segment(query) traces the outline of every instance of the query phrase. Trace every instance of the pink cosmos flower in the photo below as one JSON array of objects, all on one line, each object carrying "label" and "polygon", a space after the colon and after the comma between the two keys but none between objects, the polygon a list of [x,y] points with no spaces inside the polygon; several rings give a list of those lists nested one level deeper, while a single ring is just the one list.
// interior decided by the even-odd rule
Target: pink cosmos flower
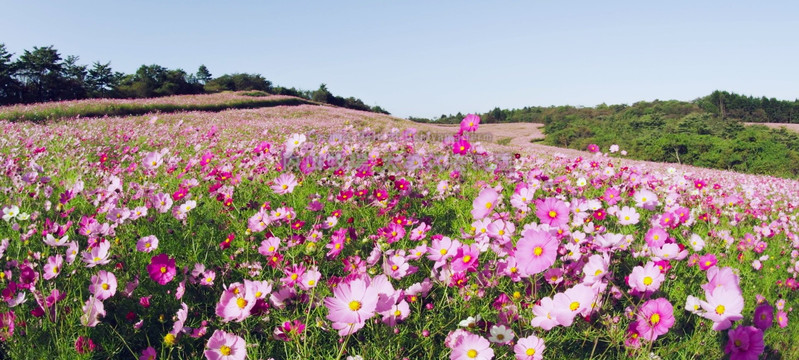
[{"label": "pink cosmos flower", "polygon": [[207,360],[243,360],[247,357],[246,343],[244,339],[234,334],[228,333],[221,330],[215,330],[211,337],[208,340],[204,354]]},{"label": "pink cosmos flower", "polygon": [[216,307],[216,315],[222,318],[223,323],[232,321],[241,322],[250,316],[253,308],[256,304],[256,295],[254,290],[244,284],[238,282],[229,285],[222,295]]},{"label": "pink cosmos flower", "polygon": [[536,200],[536,216],[540,219],[543,224],[546,224],[552,227],[558,227],[565,225],[569,222],[569,215],[570,211],[563,201],[555,198],[547,198],[542,200],[543,199]]},{"label": "pink cosmos flower", "polygon": [[157,356],[157,353],[155,349],[151,346],[150,346],[143,350],[139,358],[139,360],[155,360]]},{"label": "pink cosmos flower", "polygon": [[763,333],[761,330],[751,326],[740,326],[735,329],[728,332],[728,341],[724,349],[725,353],[730,354],[730,360],[757,360],[763,352],[765,348],[763,337]]},{"label": "pink cosmos flower", "polygon": [[645,236],[645,240],[650,248],[658,248],[664,245],[668,237],[668,233],[663,229],[659,227],[651,227],[647,232]]},{"label": "pink cosmos flower", "polygon": [[716,265],[717,261],[716,257],[714,254],[711,253],[700,256],[699,261],[698,263],[701,270],[707,270],[712,267]]},{"label": "pink cosmos flower", "polygon": [[117,287],[117,280],[114,274],[104,270],[100,270],[97,274],[92,276],[89,288],[89,292],[94,295],[97,299],[102,300],[108,299],[116,293]]},{"label": "pink cosmos flower", "polygon": [[629,286],[640,294],[650,294],[659,289],[661,283],[665,280],[665,276],[661,272],[658,266],[654,262],[650,261],[642,267],[638,266],[634,267],[628,279]]},{"label": "pink cosmos flower", "polygon": [[137,241],[137,251],[148,253],[153,251],[158,248],[159,241],[155,235],[148,235],[150,236],[145,236],[141,238]]},{"label": "pink cosmos flower", "polygon": [[706,276],[709,282],[701,286],[708,294],[714,291],[718,288],[725,288],[736,291],[740,294],[739,279],[738,275],[736,275],[731,267],[726,267],[722,268],[716,267],[712,267],[706,271]]},{"label": "pink cosmos flower", "polygon": [[494,352],[490,347],[490,342],[481,336],[470,333],[466,333],[461,338],[456,341],[456,345],[452,348],[451,360],[489,360],[493,358]]},{"label": "pink cosmos flower", "polygon": [[291,193],[298,184],[294,175],[290,173],[284,173],[279,176],[273,181],[275,182],[271,187],[274,192],[280,195]]},{"label": "pink cosmos flower", "polygon": [[299,285],[302,290],[308,291],[314,288],[318,285],[319,279],[321,278],[321,274],[315,266],[303,273],[300,284]]},{"label": "pink cosmos flower", "polygon": [[474,219],[482,219],[486,217],[493,209],[496,205],[497,200],[500,195],[492,188],[484,188],[473,201],[473,208],[471,212]]},{"label": "pink cosmos flower", "polygon": [[81,322],[84,326],[91,327],[95,327],[99,322],[99,317],[104,317],[106,313],[103,302],[91,295],[83,307],[83,314],[80,318]]},{"label": "pink cosmos flower", "polygon": [[44,273],[43,277],[47,280],[53,279],[59,275],[62,269],[63,261],[63,256],[59,254],[49,257],[47,264],[45,264],[43,269]]},{"label": "pink cosmos flower", "polygon": [[104,265],[110,262],[109,255],[109,250],[111,245],[109,241],[101,241],[98,245],[82,253],[82,260],[87,263],[86,267],[90,268],[99,265]]},{"label": "pink cosmos flower", "polygon": [[706,292],[707,301],[700,301],[701,307],[705,310],[704,317],[714,322],[712,329],[718,331],[727,329],[731,327],[732,322],[743,319],[742,312],[744,305],[744,300],[739,289],[733,289],[720,287],[711,292]]},{"label": "pink cosmos flower", "polygon": [[543,352],[546,347],[544,343],[544,340],[539,338],[534,335],[531,335],[524,338],[519,338],[517,343],[513,348],[516,360],[539,360],[543,359]]},{"label": "pink cosmos flower", "polygon": [[154,152],[149,152],[143,159],[142,164],[143,168],[151,171],[156,169],[163,163],[163,158],[160,152]]},{"label": "pink cosmos flower", "polygon": [[372,318],[375,314],[378,298],[377,292],[362,279],[355,279],[348,283],[343,283],[334,288],[333,293],[334,297],[329,297],[325,298],[324,302],[330,313],[325,317],[334,323],[338,323],[339,335],[344,336],[350,334],[355,331],[353,329],[362,327],[366,320]]},{"label": "pink cosmos flower", "polygon": [[166,253],[162,253],[151,258],[151,262],[147,267],[150,278],[161,285],[164,285],[172,280],[176,274],[175,259],[170,258]]},{"label": "pink cosmos flower", "polygon": [[517,262],[521,265],[522,275],[531,276],[542,272],[551,266],[555,261],[557,256],[558,242],[552,235],[547,232],[531,229],[529,229],[523,233],[523,237],[518,241],[515,255]]},{"label": "pink cosmos flower", "polygon": [[779,328],[784,328],[788,326],[788,317],[786,312],[780,309],[777,313],[777,324],[781,327]]},{"label": "pink cosmos flower", "polygon": [[473,114],[469,114],[460,122],[460,133],[467,132],[473,132],[477,131],[480,123],[480,116]]},{"label": "pink cosmos flower", "polygon": [[673,307],[667,299],[663,298],[651,300],[644,303],[639,310],[637,318],[638,324],[636,329],[642,338],[653,342],[657,337],[668,332],[669,328],[673,326],[675,321],[673,314]]},{"label": "pink cosmos flower", "polygon": [[453,271],[457,272],[464,271],[469,271],[474,270],[477,265],[480,252],[479,248],[476,244],[466,245],[464,244],[459,247],[455,256],[453,257],[451,265]]}]

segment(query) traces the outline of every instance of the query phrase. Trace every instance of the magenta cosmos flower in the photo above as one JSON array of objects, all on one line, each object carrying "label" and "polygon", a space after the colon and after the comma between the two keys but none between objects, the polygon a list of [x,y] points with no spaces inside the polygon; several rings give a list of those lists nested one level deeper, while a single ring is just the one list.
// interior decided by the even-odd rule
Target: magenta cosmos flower
[{"label": "magenta cosmos flower", "polygon": [[650,341],[654,341],[659,336],[668,332],[669,328],[673,326],[675,319],[673,315],[673,307],[667,299],[663,298],[651,300],[644,303],[640,309],[638,315],[638,323],[637,330],[641,337]]},{"label": "magenta cosmos flower", "polygon": [[726,354],[730,354],[730,360],[757,360],[759,356],[765,349],[762,331],[754,327],[748,326],[740,326],[735,329],[728,332],[729,339],[724,350]]},{"label": "magenta cosmos flower", "polygon": [[555,198],[547,198],[542,200],[540,199],[536,201],[536,216],[540,219],[542,223],[546,224],[552,227],[558,227],[567,224],[569,220],[569,210],[565,203]]},{"label": "magenta cosmos flower", "polygon": [[530,229],[523,233],[523,237],[518,241],[515,256],[517,261],[521,266],[521,273],[528,276],[537,274],[549,268],[556,260],[558,246],[558,242],[550,233],[538,230]]},{"label": "magenta cosmos flower", "polygon": [[753,322],[756,327],[763,331],[764,331],[771,327],[773,323],[774,315],[774,308],[769,304],[764,302],[756,307],[753,318]]},{"label": "magenta cosmos flower", "polygon": [[480,123],[480,116],[473,114],[468,114],[462,121],[460,125],[460,132],[472,132],[477,131]]},{"label": "magenta cosmos flower", "polygon": [[456,154],[464,155],[468,153],[468,152],[471,147],[471,145],[468,140],[464,139],[459,139],[453,143],[452,148],[453,153]]},{"label": "magenta cosmos flower", "polygon": [[337,286],[333,292],[335,297],[329,297],[324,300],[325,305],[329,311],[327,319],[340,325],[335,327],[341,330],[339,334],[347,335],[363,326],[366,321],[375,315],[375,310],[377,305],[378,295],[377,291],[371,287],[363,279],[356,279],[348,283],[343,283]]},{"label": "magenta cosmos flower", "polygon": [[484,188],[479,194],[473,201],[473,208],[471,212],[473,218],[478,220],[486,217],[493,209],[496,205],[497,200],[500,195],[492,188]]},{"label": "magenta cosmos flower", "polygon": [[451,360],[488,360],[493,358],[494,354],[493,350],[490,347],[490,342],[486,339],[478,335],[469,333],[462,336],[456,343],[452,350],[452,353],[450,357]]},{"label": "magenta cosmos flower", "polygon": [[151,263],[147,267],[150,278],[161,285],[164,285],[169,282],[175,277],[176,273],[175,260],[170,258],[167,254],[163,253],[155,256],[151,259]]},{"label": "magenta cosmos flower", "polygon": [[650,261],[644,266],[637,266],[633,268],[633,270],[628,278],[628,282],[629,286],[640,294],[652,293],[660,288],[661,283],[665,280],[665,276],[660,271],[660,269],[654,262]]},{"label": "magenta cosmos flower", "polygon": [[207,360],[242,360],[246,358],[246,343],[244,339],[234,334],[227,333],[220,330],[216,330],[209,339],[207,343],[207,349],[204,353]]}]

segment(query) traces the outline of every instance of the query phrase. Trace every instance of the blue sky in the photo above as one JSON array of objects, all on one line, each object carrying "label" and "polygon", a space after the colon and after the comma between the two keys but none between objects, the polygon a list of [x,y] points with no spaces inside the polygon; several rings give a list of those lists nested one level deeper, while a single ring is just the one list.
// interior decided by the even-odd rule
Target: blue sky
[{"label": "blue sky", "polygon": [[132,74],[141,64],[156,64],[193,72],[204,63],[214,75],[236,72],[260,73],[275,84],[314,90],[323,82],[335,95],[356,96],[369,105],[379,105],[398,116],[436,117],[445,113],[488,111],[494,107],[515,108],[527,106],[616,104],[658,99],[692,100],[718,89],[751,95],[793,100],[799,97],[799,2],[793,1],[302,1],[103,1],[22,1],[0,0],[0,42],[17,55],[34,46],[54,45],[62,55],[78,55],[82,64],[111,61],[112,69]]}]

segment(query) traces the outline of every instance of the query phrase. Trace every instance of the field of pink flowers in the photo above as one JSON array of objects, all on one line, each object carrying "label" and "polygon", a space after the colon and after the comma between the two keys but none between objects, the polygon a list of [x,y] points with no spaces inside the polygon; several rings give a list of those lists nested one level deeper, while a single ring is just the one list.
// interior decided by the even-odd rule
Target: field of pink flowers
[{"label": "field of pink flowers", "polygon": [[799,328],[793,311],[799,287],[799,226],[796,219],[799,183],[792,180],[624,160],[610,144],[561,155],[550,149],[513,149],[474,141],[480,118],[470,115],[444,139],[426,136],[407,122],[387,116],[329,107],[299,106],[102,118],[75,118],[43,123],[1,122],[0,144],[0,358],[129,359],[575,359],[799,359]]}]

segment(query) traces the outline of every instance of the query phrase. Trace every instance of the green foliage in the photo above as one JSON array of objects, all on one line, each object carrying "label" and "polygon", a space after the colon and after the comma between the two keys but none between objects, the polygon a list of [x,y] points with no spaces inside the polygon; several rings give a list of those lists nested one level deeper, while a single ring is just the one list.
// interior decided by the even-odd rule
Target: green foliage
[{"label": "green foliage", "polygon": [[662,162],[682,163],[703,167],[795,178],[799,175],[799,164],[795,161],[799,156],[799,136],[784,129],[773,130],[763,126],[745,126],[738,120],[720,118],[711,114],[682,106],[673,102],[638,104],[610,115],[602,116],[586,112],[587,116],[569,116],[561,118],[550,118],[544,128],[547,144],[585,150],[589,144],[597,144],[606,149],[612,144],[617,144],[634,158]]},{"label": "green foliage", "polygon": [[204,87],[206,92],[237,91],[246,91],[257,90],[267,92],[271,92],[272,83],[264,78],[259,74],[254,74],[237,73],[230,75],[223,75],[207,82]]},{"label": "green foliage", "polygon": [[26,50],[16,61],[12,61],[12,54],[8,52],[4,44],[0,43],[0,105],[94,98],[145,98],[189,94],[212,93],[227,91],[253,91],[269,94],[288,95],[342,107],[385,114],[390,113],[379,106],[368,106],[359,98],[336,96],[329,92],[324,84],[316,91],[312,91],[283,87],[273,87],[273,83],[259,74],[237,73],[227,74],[214,78],[208,68],[201,64],[196,73],[190,74],[181,69],[169,69],[156,64],[140,66],[134,74],[126,74],[112,71],[110,62],[103,64],[95,61],[90,69],[87,65],[79,65],[77,56],[68,56],[64,59],[53,46],[35,47],[32,51]]}]

